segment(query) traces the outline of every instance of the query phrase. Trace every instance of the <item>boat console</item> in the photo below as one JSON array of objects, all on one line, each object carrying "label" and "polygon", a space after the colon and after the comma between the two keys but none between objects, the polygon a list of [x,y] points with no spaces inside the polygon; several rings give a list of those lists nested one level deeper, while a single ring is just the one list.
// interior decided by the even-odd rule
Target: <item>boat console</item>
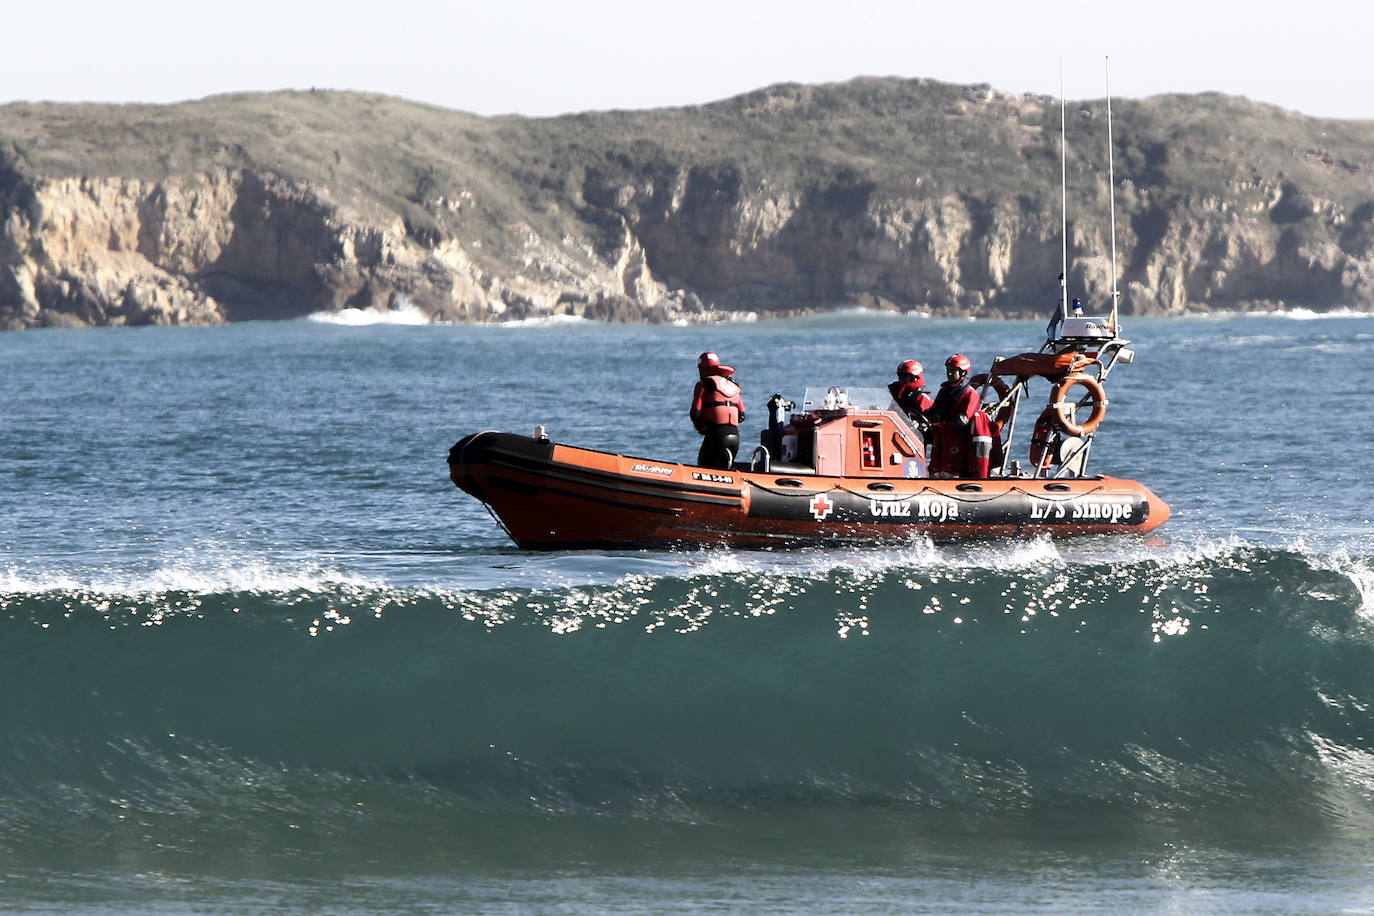
[{"label": "boat console", "polygon": [[[741,463],[740,469],[792,474],[870,478],[918,478],[927,476],[924,437],[894,401],[885,387],[828,386],[806,388],[800,411],[791,414],[783,426],[770,419],[770,427],[760,434],[760,444],[749,461]],[[781,399],[776,395],[770,406]]]}]

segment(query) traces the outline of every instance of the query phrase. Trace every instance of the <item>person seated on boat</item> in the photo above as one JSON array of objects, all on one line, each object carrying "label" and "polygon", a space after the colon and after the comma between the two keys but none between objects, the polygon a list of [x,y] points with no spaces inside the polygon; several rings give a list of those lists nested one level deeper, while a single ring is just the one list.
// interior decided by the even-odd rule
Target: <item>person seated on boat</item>
[{"label": "person seated on boat", "polygon": [[696,430],[704,437],[696,460],[699,466],[729,469],[739,448],[739,424],[746,417],[740,386],[731,378],[736,370],[722,364],[716,353],[708,351],[701,354],[698,360],[699,380],[695,387],[690,415]]},{"label": "person seated on boat", "polygon": [[986,478],[989,474],[992,446],[992,435],[989,420],[982,408],[980,394],[969,384],[970,360],[962,354],[953,354],[946,362],[947,380],[941,385],[927,414],[931,421],[932,449],[929,467],[931,477],[959,477]]},{"label": "person seated on boat", "polygon": [[923,366],[919,361],[909,359],[901,363],[897,368],[897,380],[888,384],[888,389],[894,401],[914,420],[922,420],[933,404],[933,400],[924,386]]}]

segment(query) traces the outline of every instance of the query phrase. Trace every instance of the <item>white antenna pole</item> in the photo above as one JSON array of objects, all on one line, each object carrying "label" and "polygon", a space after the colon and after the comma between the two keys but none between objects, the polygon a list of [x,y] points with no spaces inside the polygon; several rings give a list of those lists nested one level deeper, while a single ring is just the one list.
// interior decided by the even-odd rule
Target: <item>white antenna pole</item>
[{"label": "white antenna pole", "polygon": [[1060,277],[1061,287],[1061,316],[1066,319],[1069,313],[1068,308],[1067,279],[1067,203],[1066,180],[1066,126],[1063,73],[1063,60],[1061,56],[1060,65],[1061,125],[1061,273]]},{"label": "white antenna pole", "polygon": [[1106,57],[1106,93],[1108,140],[1109,180],[1109,199],[1111,238],[1111,270],[1112,284],[1111,331],[1114,335],[1118,333],[1118,312],[1119,294],[1117,272],[1116,236],[1114,206],[1114,194],[1115,190],[1111,106],[1110,71],[1110,56]]}]

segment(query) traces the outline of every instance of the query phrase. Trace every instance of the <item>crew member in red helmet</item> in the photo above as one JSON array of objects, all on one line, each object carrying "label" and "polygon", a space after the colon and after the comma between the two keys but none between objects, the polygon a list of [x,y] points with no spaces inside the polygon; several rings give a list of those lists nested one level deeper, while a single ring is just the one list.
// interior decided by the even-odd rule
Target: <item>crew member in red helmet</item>
[{"label": "crew member in red helmet", "polygon": [[698,360],[699,380],[695,387],[690,414],[694,427],[704,436],[697,459],[698,466],[727,469],[731,467],[739,447],[739,424],[746,417],[740,386],[732,380],[735,370],[722,364],[716,353],[708,351],[701,354]]},{"label": "crew member in red helmet", "polygon": [[932,453],[929,467],[931,476],[984,478],[988,477],[992,447],[992,433],[988,417],[982,409],[980,393],[969,385],[970,360],[962,354],[955,354],[946,361],[947,380],[941,386],[928,413],[933,422]]},{"label": "crew member in red helmet", "polygon": [[910,416],[915,419],[921,419],[933,405],[933,400],[924,385],[923,365],[915,360],[906,360],[897,367],[897,380],[888,384],[888,388],[894,401]]}]

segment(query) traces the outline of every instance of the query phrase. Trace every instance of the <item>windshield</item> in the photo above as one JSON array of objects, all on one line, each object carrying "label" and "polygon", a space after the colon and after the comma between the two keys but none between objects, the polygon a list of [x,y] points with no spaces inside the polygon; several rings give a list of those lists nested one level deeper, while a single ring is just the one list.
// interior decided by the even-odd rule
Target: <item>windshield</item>
[{"label": "windshield", "polygon": [[834,409],[849,407],[861,409],[878,410],[897,409],[888,390],[882,387],[830,386],[828,387],[806,387],[802,406],[803,411]]}]

